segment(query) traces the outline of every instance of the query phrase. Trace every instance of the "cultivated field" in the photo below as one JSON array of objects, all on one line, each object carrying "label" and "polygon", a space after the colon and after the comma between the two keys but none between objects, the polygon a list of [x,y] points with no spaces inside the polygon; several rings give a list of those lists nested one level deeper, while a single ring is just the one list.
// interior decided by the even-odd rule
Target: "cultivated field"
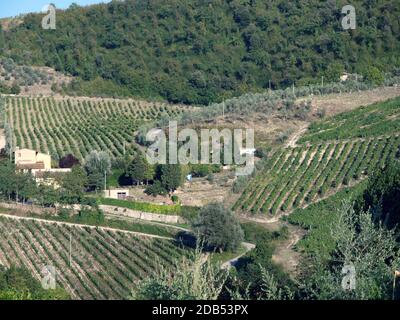
[{"label": "cultivated field", "polygon": [[145,122],[166,116],[170,117],[178,114],[187,109],[187,107],[157,103],[151,103],[127,99],[128,100],[89,98],[55,98],[51,97],[39,98],[17,97],[7,97],[6,102],[9,122],[11,123],[14,132],[16,145],[23,148],[28,148],[44,152],[49,152],[54,158],[58,158],[69,152],[82,159],[92,150],[103,150],[109,152],[113,157],[120,156],[124,153],[134,153],[134,133],[138,126]]},{"label": "cultivated field", "polygon": [[[97,227],[83,226],[57,222],[49,222],[41,220],[0,215],[0,233],[3,235],[0,240],[0,263],[8,267],[12,265],[22,265],[28,268],[36,278],[41,279],[41,271],[46,266],[54,266],[57,271],[57,280],[71,295],[75,299],[120,299],[128,296],[136,281],[145,277],[154,272],[160,266],[171,267],[185,252],[171,240],[161,237],[149,236]],[[71,260],[69,255],[71,243]]]},{"label": "cultivated field", "polygon": [[376,168],[383,166],[385,162],[395,158],[400,144],[400,136],[392,136],[373,139],[360,139],[344,142],[338,142],[310,145],[288,149],[274,154],[267,166],[249,185],[236,203],[234,208],[255,213],[268,213],[273,215],[282,211],[289,211],[293,209],[315,201],[319,198],[338,190],[343,186],[347,186],[362,179]]},{"label": "cultivated field", "polygon": [[298,142],[300,143],[325,141],[341,139],[347,139],[363,137],[370,137],[379,136],[396,132],[400,132],[400,98],[395,98],[384,102],[367,105],[348,112],[341,113],[322,121],[315,122],[311,125],[306,133]]},{"label": "cultivated field", "polygon": [[338,191],[344,186],[353,185],[364,178],[376,168],[383,167],[385,163],[399,157],[400,137],[399,117],[400,113],[400,99],[396,98],[385,102],[371,105],[338,115],[313,124],[305,135],[297,142],[302,144],[295,148],[290,147],[275,152],[266,165],[249,184],[232,209],[246,212],[275,214],[285,212],[289,212],[295,208],[302,207]]}]

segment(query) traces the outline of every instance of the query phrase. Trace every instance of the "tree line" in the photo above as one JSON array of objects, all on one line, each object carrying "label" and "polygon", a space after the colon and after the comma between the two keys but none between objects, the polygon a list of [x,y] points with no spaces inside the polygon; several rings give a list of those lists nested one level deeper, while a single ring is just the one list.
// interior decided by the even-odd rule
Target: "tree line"
[{"label": "tree line", "polygon": [[400,46],[399,4],[392,1],[353,1],[357,21],[355,30],[343,30],[341,8],[348,3],[332,1],[323,2],[316,0],[304,1],[214,0],[197,0],[193,1],[177,0],[126,0],[86,7],[72,6],[67,11],[57,11],[57,30],[42,30],[41,25],[42,14],[31,14],[24,16],[23,23],[8,30],[0,30],[0,52],[7,57],[12,57],[18,64],[51,66],[58,70],[78,78],[64,91],[86,95],[110,95],[161,98],[174,102],[193,104],[207,104],[249,92],[256,92],[269,88],[274,89],[320,83],[323,76],[325,82],[336,81],[343,71],[361,74],[372,82],[382,82],[382,74],[400,66],[398,54]]}]

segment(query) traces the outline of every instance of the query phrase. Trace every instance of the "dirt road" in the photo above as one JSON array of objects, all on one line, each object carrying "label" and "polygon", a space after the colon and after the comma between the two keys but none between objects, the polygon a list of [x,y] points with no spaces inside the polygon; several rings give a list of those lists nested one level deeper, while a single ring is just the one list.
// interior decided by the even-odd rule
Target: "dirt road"
[{"label": "dirt road", "polygon": [[285,145],[286,148],[292,148],[296,147],[296,144],[300,137],[306,132],[308,127],[308,123],[304,123],[306,124],[301,125],[295,132],[288,140]]},{"label": "dirt road", "polygon": [[234,266],[241,257],[245,255],[248,251],[250,251],[255,248],[255,245],[251,243],[243,242],[242,244],[246,249],[246,251],[238,256],[225,262],[221,265],[221,269],[228,269]]},{"label": "dirt road", "polygon": [[273,254],[272,259],[275,263],[281,265],[284,270],[292,277],[295,278],[297,274],[298,270],[297,268],[300,263],[301,255],[296,249],[296,246],[299,240],[300,240],[305,236],[306,232],[304,229],[281,220],[281,216],[268,219],[269,218],[262,218],[246,217],[242,216],[241,218],[244,220],[255,222],[261,225],[265,228],[270,231],[278,231],[285,225],[288,229],[288,238],[284,240],[280,240],[275,242],[275,249]]}]

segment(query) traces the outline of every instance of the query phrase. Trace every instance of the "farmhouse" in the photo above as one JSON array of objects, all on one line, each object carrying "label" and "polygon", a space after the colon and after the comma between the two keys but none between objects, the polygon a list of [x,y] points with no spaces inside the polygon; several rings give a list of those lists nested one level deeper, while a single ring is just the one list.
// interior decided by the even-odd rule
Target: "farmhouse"
[{"label": "farmhouse", "polygon": [[60,169],[51,167],[51,156],[48,154],[40,153],[34,150],[26,149],[20,149],[18,146],[15,151],[15,159],[16,169],[25,172],[30,172],[35,177],[39,178],[39,176],[43,176],[44,173],[66,173],[71,171],[71,169]]}]

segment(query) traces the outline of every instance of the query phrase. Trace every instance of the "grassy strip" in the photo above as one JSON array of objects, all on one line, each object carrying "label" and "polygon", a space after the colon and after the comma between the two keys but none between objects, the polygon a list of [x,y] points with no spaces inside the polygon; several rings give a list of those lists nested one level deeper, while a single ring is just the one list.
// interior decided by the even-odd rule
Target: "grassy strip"
[{"label": "grassy strip", "polygon": [[212,253],[210,259],[212,263],[220,263],[222,264],[241,255],[246,253],[247,249],[242,245],[234,252],[229,251],[223,252],[216,252]]},{"label": "grassy strip", "polygon": [[[51,221],[55,221],[73,223],[77,224],[94,226],[105,227],[113,228],[123,230],[143,233],[148,234],[174,238],[180,230],[172,227],[149,224],[142,222],[129,222],[124,220],[116,219],[106,218],[102,215],[96,214],[90,214],[90,218],[86,213],[85,216],[77,215],[60,215],[56,216],[48,214],[36,214],[31,212],[26,216],[29,217],[43,219]],[[12,214],[12,212],[5,212],[8,214]]]}]

